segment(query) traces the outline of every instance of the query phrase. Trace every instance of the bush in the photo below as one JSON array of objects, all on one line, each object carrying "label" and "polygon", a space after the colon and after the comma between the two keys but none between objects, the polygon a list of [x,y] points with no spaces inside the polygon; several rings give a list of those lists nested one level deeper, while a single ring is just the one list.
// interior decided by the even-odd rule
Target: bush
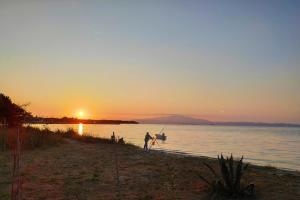
[{"label": "bush", "polygon": [[[241,182],[243,175],[249,164],[243,165],[243,156],[238,162],[234,161],[232,154],[230,158],[224,159],[222,153],[220,157],[218,156],[219,165],[220,173],[220,177],[216,172],[211,166],[206,163],[203,163],[212,173],[214,175],[214,179],[212,181],[208,181],[207,179],[200,175],[200,178],[206,182],[211,188],[211,199],[240,199],[244,197],[250,197],[254,196],[254,184],[250,184],[246,185]],[[235,168],[235,163],[237,163]]]}]

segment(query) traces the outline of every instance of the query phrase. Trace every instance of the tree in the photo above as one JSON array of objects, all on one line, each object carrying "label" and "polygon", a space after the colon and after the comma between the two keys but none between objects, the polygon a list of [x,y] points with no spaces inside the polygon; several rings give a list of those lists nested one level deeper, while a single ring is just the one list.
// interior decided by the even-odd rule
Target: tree
[{"label": "tree", "polygon": [[26,120],[27,119],[31,117],[31,113],[27,112],[24,108],[24,106],[16,105],[18,104],[13,103],[9,97],[4,95],[5,94],[0,93],[0,124],[10,127],[17,127],[22,125]]},{"label": "tree", "polygon": [[11,200],[18,200],[22,199],[22,178],[20,168],[21,170],[21,150],[22,138],[20,132],[20,128],[25,121],[26,123],[26,119],[33,116],[23,108],[26,106],[21,106],[16,104],[12,102],[10,98],[1,93],[0,94],[0,125],[6,126],[10,128],[18,128],[16,129],[9,129],[10,133],[9,134],[8,142],[11,149],[13,160],[12,173]]}]

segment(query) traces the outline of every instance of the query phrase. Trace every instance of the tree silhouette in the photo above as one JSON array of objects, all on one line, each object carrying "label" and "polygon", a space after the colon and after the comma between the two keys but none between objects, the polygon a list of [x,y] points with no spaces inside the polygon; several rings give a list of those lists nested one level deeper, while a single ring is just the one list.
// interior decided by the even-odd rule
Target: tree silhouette
[{"label": "tree silhouette", "polygon": [[26,119],[32,117],[31,114],[24,109],[24,106],[21,106],[16,104],[11,101],[10,97],[3,95],[5,94],[0,93],[0,124],[4,125],[2,126],[12,127],[16,127],[20,126],[24,123]]}]

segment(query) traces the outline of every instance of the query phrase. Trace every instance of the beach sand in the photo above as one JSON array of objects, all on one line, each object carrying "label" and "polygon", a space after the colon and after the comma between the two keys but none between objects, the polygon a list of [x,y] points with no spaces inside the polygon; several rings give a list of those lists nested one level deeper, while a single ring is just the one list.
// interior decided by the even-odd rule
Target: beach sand
[{"label": "beach sand", "polygon": [[[67,199],[82,200],[87,199],[91,200],[128,199],[207,199],[207,185],[197,176],[200,174],[210,178],[210,174],[202,162],[205,161],[217,169],[218,168],[216,159],[201,157],[192,157],[175,155],[156,151],[149,152],[145,152],[140,148],[130,145],[97,144],[85,143],[67,139],[66,143],[53,147],[33,150],[23,152],[22,165],[22,172],[23,182],[22,189],[23,199],[31,200],[54,199],[60,200]],[[300,199],[300,173],[296,172],[281,170],[271,167],[262,167],[250,165],[245,175],[244,180],[255,184],[257,199],[276,200],[292,200]],[[9,199],[10,187],[10,176],[11,156],[9,152],[0,152],[0,200]],[[119,176],[117,174],[117,167]]]}]

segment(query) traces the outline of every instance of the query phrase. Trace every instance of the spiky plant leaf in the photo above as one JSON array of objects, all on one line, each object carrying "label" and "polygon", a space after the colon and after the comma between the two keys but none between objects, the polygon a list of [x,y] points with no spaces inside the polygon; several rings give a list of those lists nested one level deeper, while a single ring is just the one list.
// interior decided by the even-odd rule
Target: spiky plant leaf
[{"label": "spiky plant leaf", "polygon": [[226,188],[230,190],[232,186],[231,185],[231,184],[229,176],[229,171],[226,165],[225,159],[224,158],[222,154],[221,155],[220,161],[221,165],[220,167],[222,176],[226,186]]},{"label": "spiky plant leaf", "polygon": [[249,164],[248,163],[243,167],[243,171],[244,171],[248,168]]},{"label": "spiky plant leaf", "polygon": [[200,175],[198,175],[199,177],[200,178],[205,182],[210,185],[211,185],[211,184],[207,179]]},{"label": "spiky plant leaf", "polygon": [[[219,163],[219,166],[221,166],[221,159],[218,154],[217,158]],[[221,155],[222,155],[222,154],[221,153]]]},{"label": "spiky plant leaf", "polygon": [[210,165],[205,162],[202,163],[212,172],[215,177],[217,177],[217,175],[215,171]]},{"label": "spiky plant leaf", "polygon": [[235,178],[234,174],[233,163],[233,157],[231,153],[231,156],[229,160],[229,167],[230,177],[230,181],[232,184],[231,185],[235,184],[234,183],[234,178]]},{"label": "spiky plant leaf", "polygon": [[236,177],[234,185],[234,189],[238,191],[239,189],[240,191],[240,182],[242,174],[242,173],[243,157],[243,155],[238,163],[237,167],[236,168],[235,177]]}]

